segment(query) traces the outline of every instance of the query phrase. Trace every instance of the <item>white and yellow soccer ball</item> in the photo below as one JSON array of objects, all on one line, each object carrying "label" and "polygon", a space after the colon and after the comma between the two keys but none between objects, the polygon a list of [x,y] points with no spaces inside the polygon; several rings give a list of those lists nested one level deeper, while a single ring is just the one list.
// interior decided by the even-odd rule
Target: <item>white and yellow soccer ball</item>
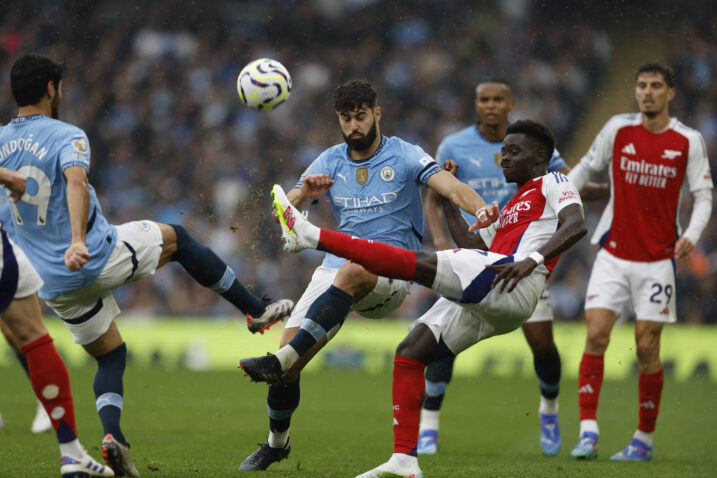
[{"label": "white and yellow soccer ball", "polygon": [[261,58],[251,62],[242,69],[237,80],[237,88],[241,101],[249,107],[258,111],[267,111],[275,108],[287,100],[291,94],[292,82],[289,72],[281,63],[273,59]]}]

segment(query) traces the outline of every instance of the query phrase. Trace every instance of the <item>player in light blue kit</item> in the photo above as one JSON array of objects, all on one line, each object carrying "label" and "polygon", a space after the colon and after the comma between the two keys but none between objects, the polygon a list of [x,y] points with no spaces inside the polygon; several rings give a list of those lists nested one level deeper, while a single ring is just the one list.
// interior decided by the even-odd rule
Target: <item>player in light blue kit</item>
[{"label": "player in light blue kit", "polygon": [[17,117],[0,129],[0,164],[27,177],[26,191],[18,203],[11,203],[17,241],[45,283],[38,293],[67,325],[75,341],[97,360],[98,368],[94,383],[97,409],[105,432],[102,448],[103,457],[119,476],[140,476],[130,456],[129,447],[120,427],[120,417],[123,406],[123,376],[126,360],[126,347],[114,321],[120,310],[111,291],[127,282],[153,275],[155,270],[170,261],[176,261],[198,282],[218,293],[241,310],[265,322],[276,321],[291,310],[294,302],[283,300],[269,304],[248,292],[236,279],[233,271],[209,249],[195,241],[182,226],[163,224],[146,220],[113,226],[104,218],[93,187],[87,182],[90,163],[90,144],[83,130],[57,119],[62,93],[62,74],[64,65],[38,55],[26,55],[15,62],[11,70],[11,89],[19,108]]},{"label": "player in light blue kit", "polygon": [[[507,183],[500,165],[501,149],[509,122],[508,117],[515,104],[509,85],[503,80],[490,80],[479,83],[476,88],[475,106],[479,117],[479,122],[445,138],[439,146],[436,157],[440,164],[453,160],[458,167],[456,177],[477,191],[487,203],[496,201],[501,209],[517,190],[515,184]],[[553,339],[552,328],[553,316],[549,301],[549,294],[545,289],[531,318],[521,326],[534,357],[534,368],[539,380],[541,396],[539,410],[541,426],[540,446],[544,454],[550,456],[557,454],[561,446],[557,398],[559,390],[561,371],[560,357]],[[455,356],[431,363],[426,369],[426,399],[422,408],[418,454],[435,454],[438,449],[439,414],[443,398],[451,378]],[[436,250],[444,250],[454,247],[445,234],[440,196],[429,190],[425,203],[427,221]],[[451,316],[460,313],[461,307],[444,298],[439,298],[432,308],[424,314],[423,318],[435,316]],[[548,163],[548,171],[559,171],[567,175],[569,168],[556,150]],[[472,223],[472,217],[466,216]]]},{"label": "player in light blue kit", "polygon": [[[301,209],[320,196],[327,195],[338,223],[338,230],[358,237],[377,240],[412,250],[418,250],[422,242],[423,214],[421,199],[421,186],[426,185],[450,200],[463,210],[475,212],[486,204],[476,192],[439,167],[435,161],[419,147],[395,137],[384,137],[380,131],[381,108],[377,105],[376,92],[369,82],[353,80],[334,89],[334,104],[345,143],[329,148],[314,161],[287,195],[292,204]],[[338,331],[350,309],[368,318],[384,318],[400,306],[409,290],[410,282],[389,279],[371,274],[358,264],[327,254],[322,264],[314,273],[312,279],[287,322],[282,337],[280,350],[274,355],[240,360],[240,365],[253,380],[269,382],[268,403],[270,430],[268,441],[243,461],[240,470],[264,470],[271,464],[287,457],[289,453],[289,428],[291,416],[298,406],[300,390],[298,372]]]}]

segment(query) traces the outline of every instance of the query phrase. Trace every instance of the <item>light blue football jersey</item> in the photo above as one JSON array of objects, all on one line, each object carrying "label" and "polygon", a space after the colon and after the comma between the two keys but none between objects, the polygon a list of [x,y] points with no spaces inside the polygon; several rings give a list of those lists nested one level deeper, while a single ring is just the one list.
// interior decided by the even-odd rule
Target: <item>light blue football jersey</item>
[{"label": "light blue football jersey", "polygon": [[64,263],[64,255],[72,236],[67,201],[67,191],[64,170],[72,166],[82,166],[89,172],[90,160],[90,147],[86,134],[80,128],[44,115],[34,115],[14,118],[9,124],[0,128],[0,166],[21,172],[27,177],[26,193],[18,203],[10,203],[15,230],[14,237],[44,281],[44,285],[38,293],[42,299],[51,299],[64,293],[82,288],[92,283],[101,272],[116,242],[116,229],[108,223],[103,215],[93,187],[89,186],[90,203],[87,228],[86,243],[90,258],[83,268],[74,272],[69,271]]},{"label": "light blue football jersey", "polygon": [[[506,183],[500,163],[501,157],[502,142],[490,142],[479,132],[478,125],[474,124],[446,137],[439,146],[436,155],[437,161],[441,164],[450,159],[458,163],[457,178],[471,186],[484,200],[488,204],[497,201],[501,209],[517,191],[517,186],[512,183]],[[559,171],[567,166],[556,149],[548,165],[548,171]],[[463,211],[464,216],[471,225],[475,220],[475,216]]]},{"label": "light blue football jersey", "polygon": [[[327,192],[339,231],[358,237],[376,240],[411,250],[419,250],[423,237],[423,211],[421,199],[421,188],[433,174],[439,172],[440,168],[433,158],[418,146],[406,142],[396,137],[382,137],[380,146],[372,157],[362,161],[355,161],[350,158],[348,145],[344,144],[335,145],[322,153],[302,175],[295,187],[300,188],[304,177],[310,174],[327,174],[336,182]],[[327,254],[322,265],[336,269],[344,263],[345,259]]]}]

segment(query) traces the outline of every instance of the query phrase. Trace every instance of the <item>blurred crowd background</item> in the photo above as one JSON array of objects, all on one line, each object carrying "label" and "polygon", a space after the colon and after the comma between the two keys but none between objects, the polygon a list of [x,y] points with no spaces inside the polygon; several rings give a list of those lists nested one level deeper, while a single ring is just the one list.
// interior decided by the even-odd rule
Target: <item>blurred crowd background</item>
[{"label": "blurred crowd background", "polygon": [[[582,122],[610,68],[618,16],[625,29],[638,2],[606,2],[625,9],[611,11],[592,4],[577,11],[569,1],[543,2],[536,0],[474,1],[467,0],[425,1],[328,0],[117,2],[112,0],[47,2],[27,0],[13,3],[0,10],[0,123],[7,123],[17,112],[9,88],[9,67],[21,52],[37,52],[66,62],[60,118],[86,130],[92,149],[91,182],[97,190],[105,215],[116,224],[140,218],[182,224],[230,264],[239,278],[263,296],[298,298],[320,260],[320,253],[283,254],[277,226],[271,221],[269,191],[275,182],[289,189],[314,158],[327,147],[342,141],[331,101],[332,87],[351,78],[366,78],[376,85],[383,110],[382,132],[419,144],[432,155],[442,138],[476,120],[473,104],[474,85],[483,78],[506,78],[519,102],[511,117],[546,121],[556,134],[559,148],[565,152]],[[696,0],[678,11],[664,0],[658,0],[642,17],[668,27],[672,36],[664,59],[677,72],[677,94],[671,113],[704,135],[714,171],[717,153],[717,9],[707,0]],[[171,265],[157,272],[156,281],[144,280],[115,291],[125,316],[237,316],[235,309],[192,281],[180,268]],[[678,263],[678,317],[683,322],[716,323],[715,289],[717,229],[711,221],[692,260]],[[244,64],[259,57],[277,58],[291,71],[294,87],[290,100],[272,113],[256,113],[238,103],[236,76]],[[585,287],[595,250],[584,240],[562,259],[551,281],[552,298],[558,320],[581,320]],[[416,286],[396,317],[415,317],[429,307],[435,295]],[[311,209],[310,217],[321,225],[336,226],[325,200]],[[586,205],[590,227],[595,224],[604,202]],[[602,124],[589,125],[593,137]],[[565,157],[572,166],[580,157]],[[432,248],[427,234],[423,248]]]}]

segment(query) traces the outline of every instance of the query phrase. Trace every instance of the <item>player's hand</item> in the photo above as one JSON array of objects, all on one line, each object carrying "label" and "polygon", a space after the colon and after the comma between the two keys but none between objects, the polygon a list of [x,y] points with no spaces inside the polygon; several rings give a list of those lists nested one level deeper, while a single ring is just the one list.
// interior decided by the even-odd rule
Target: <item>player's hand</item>
[{"label": "player's hand", "polygon": [[450,173],[455,176],[456,176],[458,167],[458,164],[454,161],[449,159],[441,165],[442,169]]},{"label": "player's hand", "polygon": [[491,288],[496,288],[502,281],[502,285],[498,291],[502,294],[505,290],[508,286],[508,293],[512,292],[519,281],[531,274],[533,270],[537,267],[537,263],[529,257],[518,262],[508,263],[497,265],[491,264],[484,266],[488,269],[492,269],[498,272],[492,283]]},{"label": "player's hand", "polygon": [[303,198],[311,199],[316,198],[326,193],[334,184],[334,182],[328,174],[313,174],[305,177],[302,182],[301,191]]},{"label": "player's hand", "polygon": [[20,173],[13,170],[4,170],[2,183],[9,192],[10,197],[16,202],[19,201],[25,192],[26,182],[26,178]]},{"label": "player's hand", "polygon": [[468,228],[469,232],[473,232],[477,229],[484,228],[490,225],[496,221],[499,217],[500,213],[498,204],[495,200],[491,206],[485,206],[476,211],[476,222]]},{"label": "player's hand", "polygon": [[64,258],[66,267],[71,271],[76,271],[82,268],[90,259],[90,255],[85,244],[81,242],[75,242],[69,246],[65,253],[65,258]]},{"label": "player's hand", "polygon": [[676,241],[675,248],[675,258],[689,258],[694,250],[694,245],[691,240],[686,237],[681,237]]}]

